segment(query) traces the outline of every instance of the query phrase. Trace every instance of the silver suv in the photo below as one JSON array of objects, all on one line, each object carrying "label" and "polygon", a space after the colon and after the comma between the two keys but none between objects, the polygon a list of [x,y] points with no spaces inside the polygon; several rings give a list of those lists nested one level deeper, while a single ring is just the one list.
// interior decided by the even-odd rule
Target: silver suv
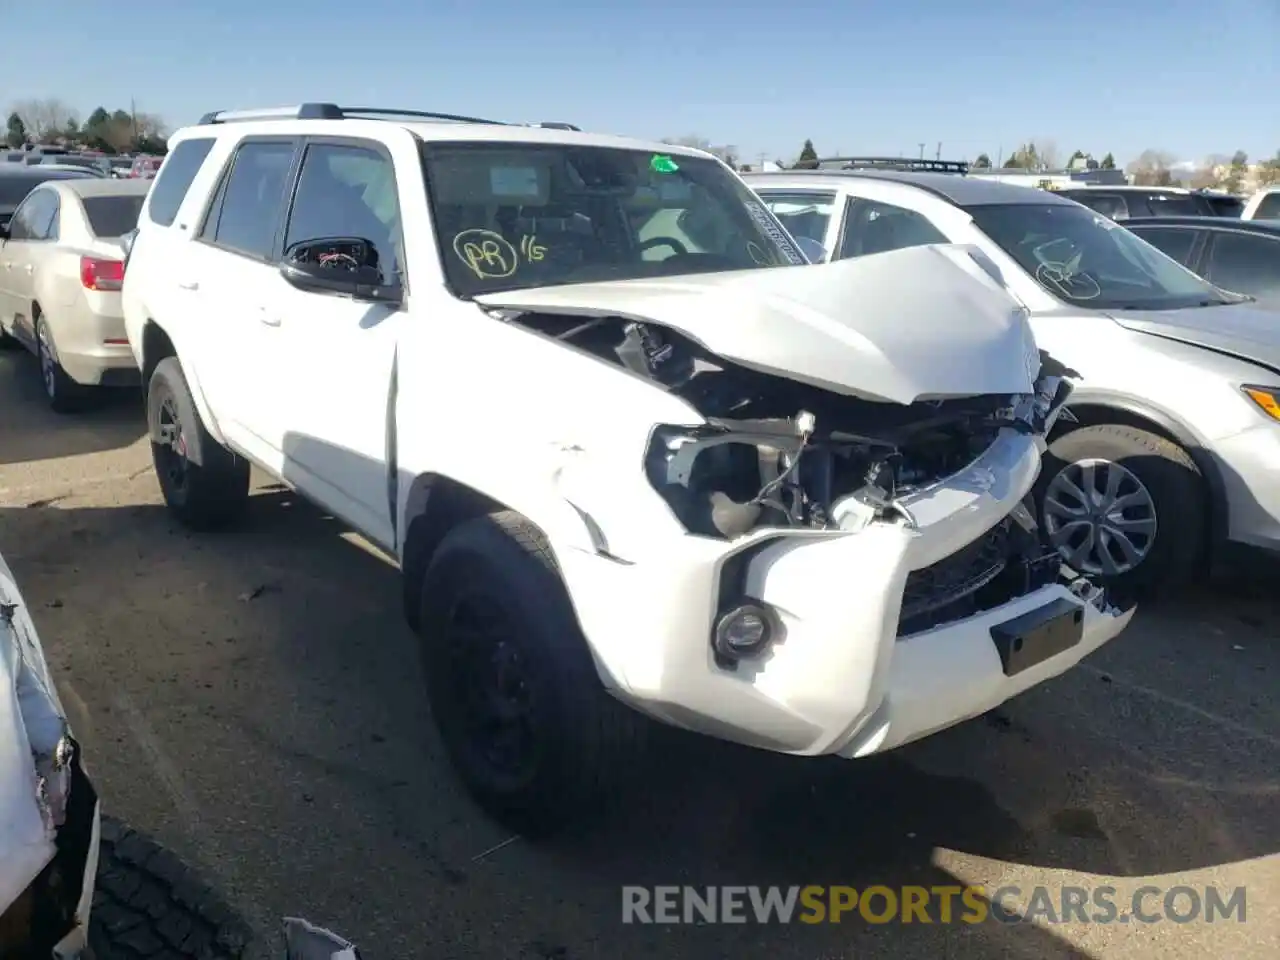
[{"label": "silver suv", "polygon": [[1121,588],[1170,591],[1202,573],[1214,548],[1230,542],[1280,550],[1280,486],[1274,479],[1280,459],[1280,316],[1207,283],[1110,219],[1052,192],[959,175],[860,164],[855,159],[830,169],[756,174],[744,178],[794,235],[823,245],[826,258],[841,260],[934,243],[969,243],[984,251],[1010,292],[1029,308],[1037,343],[1076,374],[1068,418],[1059,419],[1036,490],[1043,531],[1071,567]]}]

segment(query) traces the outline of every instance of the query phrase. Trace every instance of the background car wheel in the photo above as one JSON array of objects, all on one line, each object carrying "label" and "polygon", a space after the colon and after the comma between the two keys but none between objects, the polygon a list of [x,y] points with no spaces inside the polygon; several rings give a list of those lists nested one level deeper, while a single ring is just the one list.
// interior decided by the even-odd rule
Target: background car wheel
[{"label": "background car wheel", "polygon": [[98,871],[89,927],[89,945],[93,960],[137,960],[142,957],[204,957],[210,960],[241,960],[252,940],[249,926],[171,852],[114,820],[103,817]]},{"label": "background car wheel", "polygon": [[650,721],[610,697],[603,688],[545,537],[525,519],[509,511],[464,522],[444,537],[424,576],[420,629],[428,689],[435,719],[447,752],[464,785],[487,813],[523,836],[546,835],[618,794],[624,772],[636,768]]},{"label": "background car wheel", "polygon": [[0,328],[0,350],[8,350],[16,348],[19,345],[17,339]]},{"label": "background car wheel", "polygon": [[52,410],[59,413],[72,413],[80,411],[87,405],[93,389],[75,382],[63,369],[57,359],[57,352],[49,326],[37,309],[33,314],[39,371],[45,396]]},{"label": "background car wheel", "polygon": [[154,465],[166,504],[185,526],[197,530],[215,529],[236,520],[247,505],[249,485],[249,464],[217,442],[203,426],[177,358],[169,357],[158,363],[148,386],[147,413]]},{"label": "background car wheel", "polygon": [[1202,476],[1187,451],[1162,437],[1130,426],[1109,424],[1083,427],[1054,440],[1045,456],[1036,491],[1042,529],[1048,543],[1058,550],[1069,567],[1125,594],[1151,596],[1170,593],[1194,577],[1204,556],[1208,523],[1208,500]]}]

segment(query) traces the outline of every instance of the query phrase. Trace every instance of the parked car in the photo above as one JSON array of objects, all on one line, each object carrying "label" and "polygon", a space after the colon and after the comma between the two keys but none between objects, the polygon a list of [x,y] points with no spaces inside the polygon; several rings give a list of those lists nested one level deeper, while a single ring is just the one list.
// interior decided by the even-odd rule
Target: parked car
[{"label": "parked car", "polygon": [[1243,201],[1228,194],[1173,187],[1098,185],[1083,184],[1054,189],[1055,193],[1076,201],[1114,220],[1126,220],[1157,216],[1173,216],[1177,215],[1239,217],[1244,205]]},{"label": "parked car", "polygon": [[890,749],[976,715],[1066,669],[1121,631],[1132,615],[1082,578],[1060,579],[1061,561],[1038,542],[1023,503],[1066,388],[1052,362],[1043,363],[1021,308],[961,247],[906,251],[879,260],[810,267],[790,236],[729,168],[709,154],[680,146],[414,111],[348,111],[329,103],[282,111],[237,111],[179,130],[145,205],[126,266],[123,303],[130,342],[146,382],[149,432],[160,490],[174,516],[196,530],[227,524],[244,513],[251,461],[348,522],[401,564],[406,617],[420,634],[435,722],[460,777],[485,810],[523,832],[548,830],[616,795],[647,729],[639,714],[709,735],[783,753],[858,757]]},{"label": "parked car", "polygon": [[1258,191],[1249,199],[1241,216],[1246,220],[1261,220],[1280,219],[1280,185],[1274,185]]},{"label": "parked car", "polygon": [[79,168],[35,166],[30,168],[24,165],[12,167],[0,166],[0,231],[7,229],[14,212],[32,189],[45,182],[68,179],[89,179],[94,177],[93,173]]},{"label": "parked car", "polygon": [[126,336],[120,302],[124,255],[120,239],[135,228],[149,181],[94,179],[47,181],[28,194],[0,238],[0,339],[20,342],[38,357],[46,398],[54,411],[68,412],[80,409],[99,387],[136,386],[140,378]]},{"label": "parked car", "polygon": [[0,556],[0,958],[77,958],[85,955],[99,846],[99,807],[97,794],[82,765],[81,749],[70,729],[28,608],[7,564]]},{"label": "parked car", "polygon": [[1220,218],[1172,217],[1129,222],[1126,227],[1189,269],[1222,288],[1253,297],[1262,305],[1280,309],[1280,221],[1258,220],[1225,221]]},{"label": "parked car", "polygon": [[128,177],[133,178],[150,179],[154,178],[162,163],[164,157],[146,155],[134,156]]},{"label": "parked car", "polygon": [[1203,574],[1225,543],[1280,549],[1280,487],[1274,480],[1274,464],[1280,461],[1280,390],[1280,325],[1273,314],[1203,281],[1131,232],[1057,192],[1033,190],[973,177],[880,169],[750,174],[744,178],[791,230],[822,244],[832,259],[858,258],[921,244],[960,243],[976,245],[1010,292],[1028,308],[1039,345],[1078,374],[1069,407],[1075,417],[1058,421],[1035,493],[1043,530],[1070,566],[1123,589],[1169,593]]}]

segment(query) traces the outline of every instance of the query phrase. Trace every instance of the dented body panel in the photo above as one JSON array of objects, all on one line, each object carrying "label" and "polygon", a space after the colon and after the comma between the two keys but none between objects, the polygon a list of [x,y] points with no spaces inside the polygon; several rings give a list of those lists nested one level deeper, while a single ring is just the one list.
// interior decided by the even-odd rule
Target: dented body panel
[{"label": "dented body panel", "polygon": [[[61,943],[62,956],[75,957],[82,946],[93,888],[97,843],[97,798],[79,766],[78,753],[36,632],[9,567],[0,556],[0,916],[29,896],[59,857],[69,873],[77,874],[73,900],[62,904],[70,919],[66,930],[26,930],[33,943]],[[22,936],[22,932],[5,925],[5,936]],[[0,942],[0,954],[13,945]]]}]

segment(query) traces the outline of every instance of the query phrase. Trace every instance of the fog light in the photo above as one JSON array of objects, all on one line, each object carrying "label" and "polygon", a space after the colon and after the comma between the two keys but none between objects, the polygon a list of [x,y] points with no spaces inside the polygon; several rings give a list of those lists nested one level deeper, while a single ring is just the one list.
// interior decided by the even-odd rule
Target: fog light
[{"label": "fog light", "polygon": [[757,655],[763,651],[774,637],[774,617],[768,609],[757,604],[747,603],[733,608],[721,616],[716,624],[713,639],[713,646],[717,654],[731,660],[736,660]]}]

